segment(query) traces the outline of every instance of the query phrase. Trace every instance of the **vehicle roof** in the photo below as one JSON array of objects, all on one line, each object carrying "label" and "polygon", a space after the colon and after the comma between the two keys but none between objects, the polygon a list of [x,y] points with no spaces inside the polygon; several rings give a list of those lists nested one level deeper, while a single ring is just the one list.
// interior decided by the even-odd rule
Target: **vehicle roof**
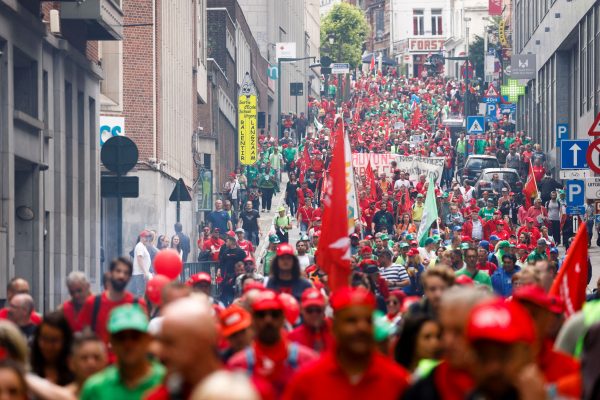
[{"label": "vehicle roof", "polygon": [[496,159],[497,161],[497,157],[492,155],[469,155],[467,159],[467,161],[472,158],[477,158],[492,159]]},{"label": "vehicle roof", "polygon": [[484,168],[481,173],[483,174],[486,173],[491,173],[508,172],[518,174],[518,173],[515,169],[511,168]]}]

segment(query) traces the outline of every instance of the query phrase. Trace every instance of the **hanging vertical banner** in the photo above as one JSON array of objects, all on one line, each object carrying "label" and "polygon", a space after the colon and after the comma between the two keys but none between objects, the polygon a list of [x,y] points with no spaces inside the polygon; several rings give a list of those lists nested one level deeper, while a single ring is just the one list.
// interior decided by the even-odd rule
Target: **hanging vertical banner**
[{"label": "hanging vertical banner", "polygon": [[502,15],[502,0],[489,0],[489,15],[492,16],[497,16]]},{"label": "hanging vertical banner", "polygon": [[249,73],[246,73],[241,86],[238,99],[238,131],[239,153],[239,160],[242,165],[254,165],[257,161],[257,146],[258,142],[257,129],[257,97],[255,87]]}]

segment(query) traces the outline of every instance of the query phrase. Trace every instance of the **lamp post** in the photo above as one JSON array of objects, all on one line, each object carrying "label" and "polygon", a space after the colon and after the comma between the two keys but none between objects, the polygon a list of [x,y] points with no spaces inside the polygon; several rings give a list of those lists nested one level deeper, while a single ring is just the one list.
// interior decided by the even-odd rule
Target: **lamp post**
[{"label": "lamp post", "polygon": [[282,75],[281,64],[287,62],[292,62],[310,59],[314,61],[316,57],[310,57],[292,58],[279,58],[277,62],[278,64],[278,70],[279,74],[278,79],[278,104],[277,111],[278,125],[277,123],[278,129],[278,138],[282,138],[282,129],[281,112],[281,108],[282,92],[281,85]]}]

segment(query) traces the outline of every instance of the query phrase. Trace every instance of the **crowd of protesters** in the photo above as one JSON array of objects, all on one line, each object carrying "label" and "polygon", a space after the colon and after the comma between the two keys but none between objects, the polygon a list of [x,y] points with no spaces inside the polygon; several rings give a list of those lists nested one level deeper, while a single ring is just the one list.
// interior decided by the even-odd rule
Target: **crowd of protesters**
[{"label": "crowd of protesters", "polygon": [[[58,309],[39,316],[27,280],[16,277],[8,283],[6,308],[0,311],[0,399],[191,399],[195,400],[320,399],[517,399],[600,398],[600,301],[597,292],[591,293],[582,309],[568,313],[569,305],[551,290],[559,269],[568,267],[564,256],[575,249],[572,217],[566,215],[562,186],[549,175],[552,170],[540,147],[522,132],[515,132],[508,118],[490,126],[484,137],[467,139],[460,133],[454,137],[442,121],[461,112],[465,88],[460,83],[441,79],[406,79],[390,73],[359,76],[352,84],[351,97],[340,106],[353,151],[446,157],[443,179],[438,183],[426,176],[415,177],[391,164],[391,177],[375,170],[372,177],[356,172],[358,212],[348,251],[352,270],[344,287],[331,291],[327,269],[318,253],[327,171],[331,158],[329,136],[337,110],[331,99],[311,100],[312,122],[285,121],[286,133],[278,140],[268,134],[260,134],[261,160],[256,166],[235,170],[226,186],[226,199],[217,200],[197,241],[200,259],[219,263],[216,276],[201,271],[184,280],[178,274],[191,249],[179,223],[172,238],[144,230],[130,256],[112,260],[97,294],[84,272],[72,271],[65,282],[70,296]],[[495,182],[479,196],[472,181],[456,179],[456,172],[472,153],[496,156],[500,165],[516,169],[525,181],[535,174],[536,197],[514,192],[502,182]],[[262,232],[257,218],[275,206],[276,212],[270,232]],[[160,274],[158,260],[167,253],[175,275],[171,280]],[[433,193],[438,217],[431,226],[424,226],[430,202]],[[285,207],[272,204],[273,192],[285,189]],[[256,250],[260,237],[269,242],[263,255]],[[215,282],[224,288],[218,298],[213,295]],[[291,231],[298,230],[300,239],[291,244]],[[590,215],[580,221],[590,225]]]}]

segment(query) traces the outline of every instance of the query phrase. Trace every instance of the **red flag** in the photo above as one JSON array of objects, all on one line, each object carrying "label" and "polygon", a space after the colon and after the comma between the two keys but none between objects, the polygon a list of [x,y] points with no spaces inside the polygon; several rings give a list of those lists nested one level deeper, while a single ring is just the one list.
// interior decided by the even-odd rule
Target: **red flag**
[{"label": "red flag", "polygon": [[489,15],[492,16],[497,16],[502,15],[502,0],[489,0]]},{"label": "red flag", "polygon": [[421,114],[420,105],[416,105],[415,109],[412,116],[411,125],[413,129],[417,128],[419,126],[419,122],[421,117]]},{"label": "red flag", "polygon": [[301,161],[300,175],[299,178],[300,183],[304,182],[305,176],[311,162],[307,144],[305,144]]},{"label": "red flag", "polygon": [[523,188],[523,192],[525,195],[525,205],[528,209],[531,205],[531,197],[537,197],[538,193],[537,186],[531,162],[530,160],[529,165],[529,169],[528,173],[527,180]]},{"label": "red flag", "polygon": [[375,66],[375,59],[374,54],[372,54],[371,63],[370,61],[370,66],[369,70],[372,71],[374,70]]},{"label": "red flag", "polygon": [[341,122],[336,129],[335,134],[336,138],[329,170],[329,181],[327,186],[328,192],[323,200],[324,206],[321,234],[317,251],[317,261],[319,266],[328,274],[330,287],[332,291],[349,285],[349,278],[351,273],[349,228],[347,199],[344,143],[343,136],[343,125]]},{"label": "red flag", "polygon": [[567,318],[574,313],[581,309],[586,299],[586,293],[588,264],[588,237],[586,224],[582,223],[572,244],[569,248],[565,259],[550,289],[549,294],[555,295],[561,297],[565,304],[565,314]]},{"label": "red flag", "polygon": [[370,160],[369,159],[365,172],[366,180],[366,184],[369,188],[370,192],[370,199],[373,200],[377,199],[376,181],[375,178],[374,173],[371,166]]}]

